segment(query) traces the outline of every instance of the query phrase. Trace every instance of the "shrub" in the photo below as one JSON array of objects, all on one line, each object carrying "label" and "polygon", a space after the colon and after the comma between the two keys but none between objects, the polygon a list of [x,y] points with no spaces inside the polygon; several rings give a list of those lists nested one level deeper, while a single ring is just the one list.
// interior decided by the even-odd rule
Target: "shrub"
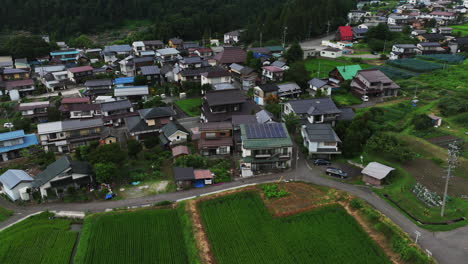
[{"label": "shrub", "polygon": [[361,209],[363,206],[361,200],[357,198],[353,198],[350,202],[350,207],[354,209]]},{"label": "shrub", "polygon": [[379,221],[380,217],[379,213],[374,210],[370,208],[364,208],[362,211],[367,219],[372,223],[377,223],[375,222]]},{"label": "shrub", "polygon": [[261,187],[263,191],[265,196],[268,198],[278,198],[283,197],[288,195],[289,193],[287,192],[283,189],[279,189],[279,187],[275,184],[266,184]]},{"label": "shrub", "polygon": [[158,202],[157,202],[153,205],[156,206],[164,206],[173,204],[173,202],[171,201],[166,200]]}]

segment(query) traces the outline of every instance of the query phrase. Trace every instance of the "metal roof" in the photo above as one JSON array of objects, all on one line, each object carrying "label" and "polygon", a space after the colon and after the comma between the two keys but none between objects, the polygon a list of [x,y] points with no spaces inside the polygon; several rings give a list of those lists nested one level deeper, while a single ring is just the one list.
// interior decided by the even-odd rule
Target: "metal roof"
[{"label": "metal roof", "polygon": [[263,124],[269,122],[271,122],[273,118],[273,114],[269,112],[266,110],[261,110],[255,114],[256,119],[258,123]]},{"label": "metal roof", "polygon": [[194,173],[194,169],[190,167],[188,168],[175,167],[173,168],[174,176],[175,180],[178,181],[192,180],[195,179]]},{"label": "metal roof", "polygon": [[4,141],[19,138],[24,137],[25,135],[23,130],[18,130],[9,132],[1,133],[0,134],[0,141]]},{"label": "metal roof", "polygon": [[[242,144],[244,148],[249,149],[260,149],[271,148],[288,147],[292,147],[293,143],[287,131],[286,126],[282,123],[275,124],[240,124]],[[276,125],[281,127],[287,137],[269,138],[247,138],[247,127],[252,126],[267,126],[270,125]]]},{"label": "metal roof", "polygon": [[114,45],[110,46],[105,46],[104,51],[105,52],[130,52],[132,51],[132,47],[129,45]]},{"label": "metal roof", "polygon": [[314,87],[320,88],[326,85],[328,83],[322,80],[317,78],[314,78],[307,83],[313,87]]},{"label": "metal roof", "polygon": [[213,106],[232,104],[242,103],[246,102],[246,98],[240,90],[222,90],[220,91],[215,91],[207,92],[206,97],[205,95],[206,100],[210,107]]},{"label": "metal roof", "polygon": [[87,87],[105,86],[111,86],[112,84],[112,80],[108,79],[97,79],[95,80],[87,80],[84,85]]},{"label": "metal roof", "polygon": [[115,85],[122,84],[129,84],[134,82],[134,77],[122,77],[114,79],[114,83]]},{"label": "metal roof", "polygon": [[322,124],[312,124],[308,123],[302,127],[303,131],[306,133],[308,138],[310,142],[341,142],[341,141],[333,129],[330,124],[326,123]]},{"label": "metal roof", "polygon": [[149,91],[148,86],[127,86],[123,87],[116,87],[114,90],[114,96],[118,97],[121,96],[131,96],[144,95],[148,95],[149,93]]},{"label": "metal roof", "polygon": [[157,66],[142,66],[141,68],[140,66],[141,74],[144,75],[157,75],[161,72],[159,67]]},{"label": "metal roof", "polygon": [[28,134],[23,137],[23,143],[21,144],[16,144],[16,145],[0,147],[0,153],[5,153],[10,151],[15,150],[26,148],[33,145],[37,145],[38,143],[37,138],[35,134]]},{"label": "metal roof", "polygon": [[366,175],[380,180],[386,177],[391,171],[395,170],[394,168],[387,166],[377,162],[370,162],[361,172],[361,173]]},{"label": "metal roof", "polygon": [[338,66],[336,67],[339,72],[343,78],[345,80],[349,80],[353,79],[356,75],[358,71],[362,70],[361,66],[359,65],[345,65],[343,66]]},{"label": "metal roof", "polygon": [[30,176],[24,171],[22,170],[10,169],[3,173],[0,177],[0,183],[2,183],[4,187],[9,189],[11,190],[16,187],[16,186],[22,182],[32,182],[34,179]]},{"label": "metal roof", "polygon": [[45,134],[72,130],[76,130],[84,128],[101,127],[103,126],[103,122],[102,119],[80,119],[76,120],[69,120],[53,122],[44,123],[38,124],[37,129],[38,127],[38,134]]},{"label": "metal roof", "polygon": [[292,100],[287,102],[291,107],[296,114],[307,114],[311,115],[322,114],[327,114],[340,113],[340,110],[336,106],[332,99],[328,98],[318,98],[314,99]]},{"label": "metal roof", "polygon": [[171,55],[175,55],[180,53],[177,49],[173,48],[166,48],[164,49],[160,49],[156,50],[156,53],[160,55],[161,56]]},{"label": "metal roof", "polygon": [[120,101],[116,101],[101,103],[101,111],[106,112],[124,109],[127,109],[132,108],[132,104],[131,103],[129,100],[118,100]]}]

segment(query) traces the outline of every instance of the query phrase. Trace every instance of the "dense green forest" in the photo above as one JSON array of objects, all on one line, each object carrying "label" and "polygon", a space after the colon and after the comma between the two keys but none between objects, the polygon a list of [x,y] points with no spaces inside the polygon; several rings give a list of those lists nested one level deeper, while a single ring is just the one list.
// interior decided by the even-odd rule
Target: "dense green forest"
[{"label": "dense green forest", "polygon": [[197,40],[206,37],[218,37],[225,32],[241,28],[246,28],[245,39],[249,42],[257,41],[262,30],[264,40],[281,39],[284,26],[288,27],[288,41],[297,40],[323,33],[327,30],[327,23],[332,30],[338,25],[345,23],[346,14],[354,5],[356,0],[201,0],[51,0],[3,0],[0,12],[0,29],[4,32],[22,30],[29,31],[36,34],[47,34],[54,38],[67,38],[77,36],[81,34],[90,34],[119,27],[127,20],[149,20],[151,23],[144,35],[145,38],[167,39],[176,36],[192,40]]}]

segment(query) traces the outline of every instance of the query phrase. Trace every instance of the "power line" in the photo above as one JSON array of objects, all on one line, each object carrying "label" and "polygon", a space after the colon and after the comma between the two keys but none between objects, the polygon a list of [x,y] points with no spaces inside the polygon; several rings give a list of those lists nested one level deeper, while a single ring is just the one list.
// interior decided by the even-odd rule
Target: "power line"
[{"label": "power line", "polygon": [[448,151],[448,156],[447,160],[448,164],[448,168],[447,173],[445,186],[442,205],[441,212],[441,217],[445,216],[444,215],[445,208],[447,197],[448,188],[449,180],[451,176],[451,171],[456,167],[458,159],[459,152],[459,148],[456,144],[456,140],[453,144],[449,144]]}]

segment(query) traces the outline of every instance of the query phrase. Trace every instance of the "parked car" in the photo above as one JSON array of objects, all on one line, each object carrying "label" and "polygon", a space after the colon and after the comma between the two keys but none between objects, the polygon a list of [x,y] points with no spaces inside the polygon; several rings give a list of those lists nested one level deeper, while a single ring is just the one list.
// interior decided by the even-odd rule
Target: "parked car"
[{"label": "parked car", "polygon": [[329,167],[327,167],[326,172],[326,174],[331,176],[340,177],[342,179],[347,178],[348,176],[348,174],[342,170],[337,168]]},{"label": "parked car", "polygon": [[315,159],[313,162],[313,164],[317,166],[324,165],[331,165],[331,162],[329,160],[323,159]]},{"label": "parked car", "polygon": [[367,95],[363,95],[361,98],[362,101],[367,102],[369,101],[369,97]]},{"label": "parked car", "polygon": [[13,123],[4,123],[3,126],[5,128],[13,128],[14,127]]}]

